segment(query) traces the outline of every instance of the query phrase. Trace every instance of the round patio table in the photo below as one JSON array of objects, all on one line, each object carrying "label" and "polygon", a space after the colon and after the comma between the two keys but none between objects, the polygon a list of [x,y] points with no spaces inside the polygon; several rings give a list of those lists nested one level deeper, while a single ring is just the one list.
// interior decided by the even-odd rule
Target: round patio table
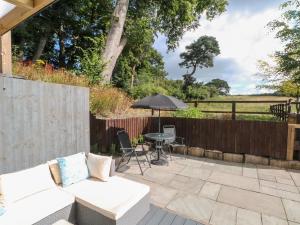
[{"label": "round patio table", "polygon": [[160,157],[162,151],[163,143],[166,141],[174,139],[174,137],[172,134],[166,133],[146,133],[148,134],[144,134],[145,139],[150,140],[155,142],[155,149],[157,153],[157,158],[153,160],[151,160],[151,163],[155,165],[164,165],[168,162],[166,160]]}]

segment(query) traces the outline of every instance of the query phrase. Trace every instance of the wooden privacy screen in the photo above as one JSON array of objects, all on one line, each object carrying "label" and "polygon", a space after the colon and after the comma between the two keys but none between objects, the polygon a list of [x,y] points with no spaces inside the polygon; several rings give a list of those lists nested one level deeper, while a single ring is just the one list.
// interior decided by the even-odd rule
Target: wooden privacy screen
[{"label": "wooden privacy screen", "polygon": [[[172,124],[176,126],[177,136],[184,137],[188,146],[195,147],[201,147],[206,149],[219,150],[223,152],[232,153],[250,154],[260,156],[264,156],[279,159],[286,159],[287,142],[288,126],[286,122],[245,121],[221,120],[177,118],[169,118],[163,117],[161,120],[162,125],[167,124]],[[154,132],[158,130],[158,125],[157,118],[153,117],[118,119],[101,120],[91,116],[91,144],[97,144],[102,151],[106,151],[112,143],[117,143],[116,136],[117,129],[126,129],[132,139],[138,135],[150,132]]]},{"label": "wooden privacy screen", "polygon": [[55,158],[83,151],[88,152],[90,147],[89,124],[89,90],[86,88],[40,82],[36,81],[30,81],[0,76],[0,174],[14,171],[34,166]]}]

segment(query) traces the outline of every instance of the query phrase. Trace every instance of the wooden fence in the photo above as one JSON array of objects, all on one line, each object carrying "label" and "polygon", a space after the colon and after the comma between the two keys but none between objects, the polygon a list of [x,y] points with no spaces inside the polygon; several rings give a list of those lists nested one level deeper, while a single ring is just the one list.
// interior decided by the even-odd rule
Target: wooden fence
[{"label": "wooden fence", "polygon": [[[205,149],[210,149],[219,150],[223,152],[232,153],[249,154],[270,157],[278,159],[286,159],[288,127],[286,122],[245,121],[233,120],[194,119],[182,118],[175,118],[163,117],[160,124],[173,124],[176,126],[177,136],[184,137],[188,146],[195,147],[201,147]],[[137,137],[138,135],[150,132],[154,132],[158,130],[156,117],[129,118],[125,119],[117,119],[101,120],[91,116],[91,145],[97,144],[102,151],[106,151],[113,143],[117,143],[116,136],[117,130],[122,129],[127,130],[131,138]]]}]

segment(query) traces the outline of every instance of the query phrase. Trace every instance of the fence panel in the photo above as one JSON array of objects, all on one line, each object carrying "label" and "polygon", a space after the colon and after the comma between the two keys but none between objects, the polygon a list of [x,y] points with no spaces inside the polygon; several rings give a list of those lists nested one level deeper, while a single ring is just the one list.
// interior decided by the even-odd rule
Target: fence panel
[{"label": "fence panel", "polygon": [[[200,147],[207,149],[219,150],[223,152],[232,153],[249,154],[261,156],[265,156],[280,159],[286,159],[287,135],[287,123],[285,122],[246,121],[224,120],[202,119],[174,118],[164,117],[161,120],[161,125],[176,125],[177,136],[184,137],[188,146],[195,147]],[[99,125],[91,124],[91,139],[91,143],[97,142],[102,149],[108,149],[112,143],[117,143],[116,138],[116,134],[117,130],[124,129],[128,131],[130,138],[138,137],[141,134],[158,131],[158,119],[155,117],[144,117],[140,118],[117,119],[103,120],[92,120]],[[100,132],[99,135],[94,135],[93,132]],[[104,122],[107,126],[102,126]],[[102,127],[106,127],[104,131]]]}]

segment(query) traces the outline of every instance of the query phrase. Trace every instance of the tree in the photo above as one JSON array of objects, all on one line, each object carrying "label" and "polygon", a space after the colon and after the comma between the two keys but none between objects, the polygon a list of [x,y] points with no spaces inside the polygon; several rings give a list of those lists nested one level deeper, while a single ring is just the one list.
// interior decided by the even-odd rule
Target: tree
[{"label": "tree", "polygon": [[202,68],[214,67],[213,66],[213,61],[214,57],[220,54],[219,44],[218,43],[215,37],[209,36],[202,36],[195,41],[191,44],[187,46],[186,47],[186,51],[180,54],[180,57],[183,61],[179,63],[180,67],[184,67],[188,69],[192,68],[192,69],[191,73],[186,73],[188,74],[183,75],[184,79],[184,84],[183,89],[186,91],[188,87],[194,83],[196,79],[192,76],[196,71],[197,67]]},{"label": "tree", "polygon": [[104,79],[106,82],[110,82],[117,60],[122,52],[127,43],[126,29],[127,25],[131,21],[136,21],[142,18],[147,18],[153,28],[154,34],[160,33],[165,35],[167,38],[167,44],[169,49],[174,49],[177,45],[179,39],[181,38],[185,31],[193,29],[199,26],[199,20],[203,13],[208,19],[212,19],[217,15],[226,10],[227,0],[195,0],[191,1],[179,0],[131,0],[133,1],[125,0],[117,0],[114,12],[113,12],[110,25],[110,30],[108,34],[103,56],[103,61],[106,65],[103,74]]},{"label": "tree", "polygon": [[[261,87],[275,89],[281,91],[287,87],[291,86],[286,84],[294,83],[296,88],[300,86],[300,32],[299,28],[300,20],[300,2],[297,0],[289,0],[282,4],[281,8],[283,12],[281,19],[277,20],[271,21],[268,25],[271,30],[276,32],[276,38],[280,39],[284,47],[282,51],[276,51],[274,55],[271,57],[272,63],[265,61],[259,61],[260,69],[265,80],[267,84],[265,85],[261,85]],[[283,91],[287,94],[289,92]]]},{"label": "tree", "polygon": [[218,94],[223,95],[227,95],[229,94],[230,88],[227,82],[227,81],[219,79],[214,79],[212,80],[206,84],[206,86],[213,87],[215,87],[217,90]]}]

